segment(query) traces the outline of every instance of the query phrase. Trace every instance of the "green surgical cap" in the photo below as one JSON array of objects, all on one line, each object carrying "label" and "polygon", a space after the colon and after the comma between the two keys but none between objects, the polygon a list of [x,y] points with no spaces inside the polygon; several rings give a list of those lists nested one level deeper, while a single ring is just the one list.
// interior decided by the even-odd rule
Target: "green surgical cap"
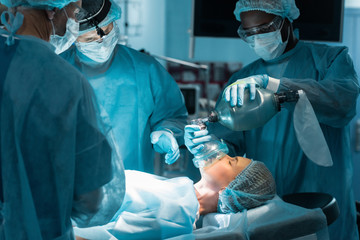
[{"label": "green surgical cap", "polygon": [[300,14],[299,9],[296,7],[295,0],[240,0],[236,3],[236,7],[234,11],[235,18],[239,21],[241,21],[240,16],[241,13],[244,12],[257,10],[259,11],[263,11],[267,13],[277,15],[283,18],[288,18],[290,22],[298,18]]},{"label": "green surgical cap", "polygon": [[276,186],[275,181],[271,173],[268,169],[262,162],[256,161],[251,161],[251,163],[240,173],[237,176],[219,195],[218,206],[218,212],[223,213],[235,213],[239,212],[253,208],[258,207],[264,204],[269,200],[273,199],[276,193]]},{"label": "green surgical cap", "polygon": [[75,2],[78,0],[0,0],[0,3],[8,7],[9,8],[20,6],[24,6],[36,8],[41,8],[45,9],[58,8],[60,9],[64,7],[73,2]]}]

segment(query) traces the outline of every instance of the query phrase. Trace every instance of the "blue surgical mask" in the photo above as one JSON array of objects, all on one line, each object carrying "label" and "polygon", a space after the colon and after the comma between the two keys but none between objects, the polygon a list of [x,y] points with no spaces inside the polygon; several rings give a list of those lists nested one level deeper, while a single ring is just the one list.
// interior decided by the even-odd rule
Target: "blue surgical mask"
[{"label": "blue surgical mask", "polygon": [[267,33],[259,34],[254,35],[247,38],[246,42],[248,42],[250,47],[254,49],[255,53],[260,57],[266,61],[274,59],[278,57],[283,54],[288,42],[288,38],[284,43],[282,40],[280,29],[275,31]]},{"label": "blue surgical mask", "polygon": [[118,29],[115,24],[111,32],[103,37],[101,42],[96,41],[90,42],[76,42],[75,44],[77,48],[77,50],[92,60],[99,63],[103,63],[107,61],[111,56],[114,49],[118,42],[119,36],[119,29]]},{"label": "blue surgical mask", "polygon": [[67,50],[76,40],[78,36],[79,32],[79,23],[78,23],[73,19],[68,17],[65,9],[64,11],[67,17],[66,30],[64,36],[60,36],[55,34],[55,29],[52,21],[51,21],[53,28],[53,35],[50,36],[50,42],[55,48],[55,54],[59,54]]}]

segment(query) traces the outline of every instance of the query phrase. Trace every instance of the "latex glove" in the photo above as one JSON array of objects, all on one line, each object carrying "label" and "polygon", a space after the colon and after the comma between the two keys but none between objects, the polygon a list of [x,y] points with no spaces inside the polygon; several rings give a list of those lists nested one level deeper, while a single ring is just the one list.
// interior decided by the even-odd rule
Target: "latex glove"
[{"label": "latex glove", "polygon": [[154,146],[154,150],[157,152],[162,153],[166,153],[165,156],[165,161],[168,165],[173,163],[179,158],[180,154],[179,147],[177,142],[173,134],[167,131],[162,130],[160,131],[155,131],[151,133],[150,138],[151,138],[151,142]]},{"label": "latex glove", "polygon": [[230,85],[225,89],[224,97],[226,102],[230,102],[230,104],[233,108],[236,104],[237,106],[241,106],[243,105],[244,93],[245,88],[249,88],[250,92],[250,100],[254,100],[255,98],[256,91],[256,87],[266,88],[268,85],[269,80],[269,76],[265,74],[261,75],[256,75],[249,77],[237,80],[237,81]]},{"label": "latex glove", "polygon": [[186,125],[185,128],[184,138],[185,144],[189,151],[194,155],[195,155],[204,147],[203,143],[210,141],[214,139],[214,135],[209,135],[209,133],[207,129],[201,130],[200,126],[196,125]]}]

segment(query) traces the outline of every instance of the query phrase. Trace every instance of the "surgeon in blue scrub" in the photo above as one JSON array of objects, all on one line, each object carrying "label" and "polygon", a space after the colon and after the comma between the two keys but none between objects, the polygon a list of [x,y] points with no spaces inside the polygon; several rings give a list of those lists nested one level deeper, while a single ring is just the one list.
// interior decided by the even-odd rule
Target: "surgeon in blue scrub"
[{"label": "surgeon in blue scrub", "polygon": [[[72,226],[85,227],[108,222],[107,216],[115,214],[107,207],[120,208],[125,192],[124,172],[113,168],[112,148],[106,137],[110,131],[106,125],[101,123],[93,90],[81,73],[56,54],[66,49],[76,40],[81,14],[81,1],[67,0],[0,0],[10,10],[2,13],[1,20],[6,29],[0,29],[0,161],[0,239],[38,239],[74,239]],[[107,187],[117,176],[117,191],[108,191]],[[115,198],[113,204],[109,205],[111,198]]]},{"label": "surgeon in blue scrub", "polygon": [[[270,169],[276,181],[278,195],[300,192],[323,192],[328,193],[335,197],[340,207],[340,217],[329,227],[330,239],[359,239],[356,227],[356,218],[355,203],[352,187],[353,168],[350,147],[350,140],[349,123],[355,115],[357,98],[359,94],[359,88],[357,76],[353,64],[346,47],[335,47],[321,44],[299,41],[293,30],[292,23],[300,14],[294,0],[239,0],[236,5],[234,13],[236,18],[240,23],[238,34],[260,58],[234,74],[229,81],[227,85],[234,84],[227,88],[222,96],[233,106],[243,104],[243,91],[247,88],[262,87],[274,92],[281,92],[287,90],[304,90],[313,107],[330,150],[334,166],[328,167],[321,167],[309,160],[299,145],[293,125],[293,107],[289,106],[283,109],[267,123],[262,127],[248,131],[240,132],[233,132],[217,124],[209,124],[208,131],[199,131],[198,126],[187,126],[185,137],[196,135],[197,141],[204,142],[209,140],[213,137],[208,132],[212,133],[225,140],[233,155],[245,155],[249,158],[261,160]],[[201,147],[201,143],[195,143],[189,138],[187,146],[191,152],[196,153]]]},{"label": "surgeon in blue scrub", "polygon": [[128,47],[118,44],[119,34],[119,28],[115,21],[121,17],[121,10],[115,3],[108,0],[93,0],[90,5],[84,2],[83,6],[89,13],[80,24],[80,35],[75,45],[61,56],[81,71],[86,77],[94,89],[103,115],[109,119],[113,128],[120,155],[124,162],[125,169],[137,170],[154,173],[154,150],[160,153],[165,153],[165,162],[171,164],[179,158],[179,146],[183,144],[183,130],[186,123],[187,113],[183,97],[175,81],[161,65],[151,57]]}]

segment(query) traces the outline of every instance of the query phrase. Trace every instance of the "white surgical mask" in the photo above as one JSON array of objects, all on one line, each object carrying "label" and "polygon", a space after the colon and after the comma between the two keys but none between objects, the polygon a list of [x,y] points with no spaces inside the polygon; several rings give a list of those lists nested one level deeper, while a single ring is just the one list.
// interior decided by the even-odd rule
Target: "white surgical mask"
[{"label": "white surgical mask", "polygon": [[79,52],[80,52],[92,60],[99,63],[103,63],[107,61],[111,56],[114,49],[118,42],[119,36],[119,29],[118,29],[115,24],[111,32],[103,37],[101,42],[94,41],[92,42],[76,42],[75,44]]},{"label": "white surgical mask", "polygon": [[254,49],[255,53],[260,57],[266,61],[274,59],[278,57],[283,54],[288,42],[288,38],[284,43],[282,40],[280,29],[275,31],[267,33],[253,35],[253,36],[248,37],[247,42],[250,42],[249,46]]},{"label": "white surgical mask", "polygon": [[67,50],[76,40],[78,36],[79,32],[79,23],[77,23],[74,19],[70,18],[69,19],[65,9],[64,10],[67,18],[66,29],[64,36],[60,36],[55,34],[55,30],[52,20],[51,22],[53,26],[53,35],[50,36],[50,43],[56,48],[55,51],[56,54],[59,54]]}]

